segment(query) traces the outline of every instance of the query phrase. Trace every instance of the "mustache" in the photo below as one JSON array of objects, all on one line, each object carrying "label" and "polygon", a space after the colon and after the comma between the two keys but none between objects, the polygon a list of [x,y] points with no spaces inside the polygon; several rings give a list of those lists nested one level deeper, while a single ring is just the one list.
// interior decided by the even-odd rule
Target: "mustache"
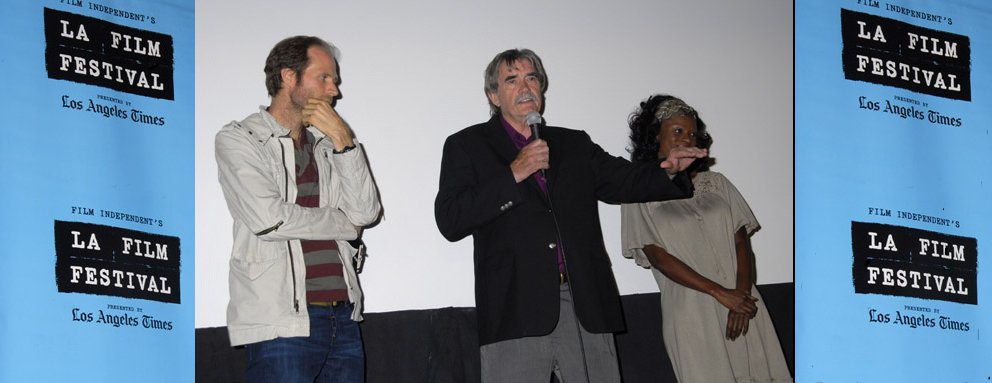
[{"label": "mustache", "polygon": [[525,91],[527,92],[521,94],[515,98],[514,103],[517,104],[521,103],[527,100],[528,98],[536,102],[538,100],[536,96],[531,92],[529,91]]}]

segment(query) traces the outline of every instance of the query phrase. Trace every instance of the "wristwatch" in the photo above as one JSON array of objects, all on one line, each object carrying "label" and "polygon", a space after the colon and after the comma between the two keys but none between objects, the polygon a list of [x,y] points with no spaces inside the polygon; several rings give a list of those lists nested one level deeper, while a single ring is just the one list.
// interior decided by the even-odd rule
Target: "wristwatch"
[{"label": "wristwatch", "polygon": [[340,150],[334,149],[333,148],[332,153],[337,154],[343,154],[355,149],[357,147],[353,144],[348,146],[347,146]]}]

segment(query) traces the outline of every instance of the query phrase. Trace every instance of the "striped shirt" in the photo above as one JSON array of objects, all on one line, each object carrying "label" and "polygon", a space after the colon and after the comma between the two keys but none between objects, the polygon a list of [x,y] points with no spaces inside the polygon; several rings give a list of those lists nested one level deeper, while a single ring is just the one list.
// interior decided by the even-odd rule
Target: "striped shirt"
[{"label": "striped shirt", "polygon": [[[347,286],[343,278],[343,271],[339,255],[337,244],[334,240],[301,240],[306,267],[306,278],[307,302],[348,301]],[[318,207],[320,198],[319,177],[313,150],[316,140],[309,131],[305,131],[299,142],[295,146],[297,195],[296,204],[305,207]]]}]

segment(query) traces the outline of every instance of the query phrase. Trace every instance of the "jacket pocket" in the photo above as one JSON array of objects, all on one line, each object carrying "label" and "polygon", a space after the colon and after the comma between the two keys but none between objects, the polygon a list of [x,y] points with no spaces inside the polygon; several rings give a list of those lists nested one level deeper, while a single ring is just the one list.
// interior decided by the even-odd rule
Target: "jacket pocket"
[{"label": "jacket pocket", "polygon": [[237,269],[238,272],[246,276],[251,280],[255,280],[276,264],[277,260],[275,258],[258,262],[254,262],[238,260],[233,260],[231,263],[231,267]]},{"label": "jacket pocket", "polygon": [[286,243],[282,241],[260,241],[256,240],[251,242],[244,250],[239,252],[239,256],[232,258],[231,267],[251,280],[254,280],[258,278],[275,265],[285,259],[285,249]]}]

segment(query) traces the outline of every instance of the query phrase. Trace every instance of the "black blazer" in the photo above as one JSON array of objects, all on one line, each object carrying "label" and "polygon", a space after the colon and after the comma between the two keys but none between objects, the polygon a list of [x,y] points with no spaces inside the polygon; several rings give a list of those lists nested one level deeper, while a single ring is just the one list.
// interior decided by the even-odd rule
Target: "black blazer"
[{"label": "black blazer", "polygon": [[[610,155],[592,141],[585,132],[550,126],[543,129],[541,134],[550,147],[550,169],[546,170],[550,196],[549,202],[533,176],[517,185],[509,165],[518,153],[497,114],[487,122],[469,127],[448,137],[444,145],[438,193],[435,202],[435,217],[440,233],[450,241],[458,241],[469,235],[473,235],[476,303],[480,346],[517,337],[548,335],[557,323],[559,311],[559,282],[556,247],[562,246],[577,315],[584,328],[595,333],[623,331],[624,326],[617,287],[603,240],[598,212],[598,200],[614,204],[691,197],[691,183],[684,173],[671,182],[658,162],[634,163]],[[560,226],[561,239],[557,234],[551,206]]]}]

